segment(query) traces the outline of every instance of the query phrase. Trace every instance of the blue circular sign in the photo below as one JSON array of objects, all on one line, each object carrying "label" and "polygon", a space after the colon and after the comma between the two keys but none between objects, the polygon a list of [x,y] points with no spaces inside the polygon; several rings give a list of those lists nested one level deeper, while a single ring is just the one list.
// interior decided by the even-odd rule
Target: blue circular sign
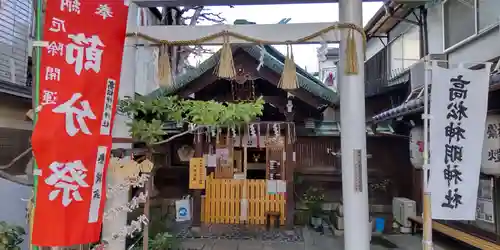
[{"label": "blue circular sign", "polygon": [[187,209],[183,207],[179,209],[179,215],[182,216],[187,216]]}]

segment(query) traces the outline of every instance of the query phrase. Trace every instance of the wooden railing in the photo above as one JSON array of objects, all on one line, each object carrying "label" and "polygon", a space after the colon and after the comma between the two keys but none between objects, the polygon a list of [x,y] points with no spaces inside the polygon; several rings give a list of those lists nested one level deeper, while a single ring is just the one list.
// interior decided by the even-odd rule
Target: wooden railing
[{"label": "wooden railing", "polygon": [[[245,195],[248,200],[247,223],[260,225],[265,224],[265,213],[269,211],[277,212],[281,212],[281,219],[280,224],[283,225],[285,221],[285,194],[267,194],[266,180],[245,180],[223,179],[214,179],[207,176],[206,187],[206,194],[202,202],[202,213],[201,218],[204,223],[238,224],[243,222],[241,219],[241,201]],[[246,186],[246,193],[242,192]]]}]

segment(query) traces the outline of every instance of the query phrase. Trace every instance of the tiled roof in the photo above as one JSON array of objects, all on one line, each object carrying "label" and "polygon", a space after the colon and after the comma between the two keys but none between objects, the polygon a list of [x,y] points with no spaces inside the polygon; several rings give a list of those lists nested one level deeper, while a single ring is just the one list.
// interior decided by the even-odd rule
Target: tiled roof
[{"label": "tiled roof", "polygon": [[[372,122],[379,122],[395,118],[400,116],[412,114],[422,112],[424,109],[424,96],[419,96],[421,97],[416,98],[405,103],[397,107],[390,109],[372,117]],[[495,72],[490,78],[490,91],[493,86],[497,86],[500,82],[500,72]]]},{"label": "tiled roof", "polygon": [[[150,96],[158,96],[167,93],[173,93],[186,86],[193,81],[209,70],[213,70],[214,67],[216,67],[219,60],[220,51],[219,51],[203,62],[197,67],[192,69],[188,69],[187,72],[175,78],[174,85],[168,89],[159,89],[150,94]],[[332,104],[336,104],[340,101],[338,95],[327,87],[320,81],[297,65],[297,78],[299,87],[320,98]],[[279,74],[283,72],[285,56],[271,46],[265,45],[264,66]],[[233,46],[233,51],[237,48],[241,48],[258,61],[261,55],[262,46],[252,45],[254,46]]]}]

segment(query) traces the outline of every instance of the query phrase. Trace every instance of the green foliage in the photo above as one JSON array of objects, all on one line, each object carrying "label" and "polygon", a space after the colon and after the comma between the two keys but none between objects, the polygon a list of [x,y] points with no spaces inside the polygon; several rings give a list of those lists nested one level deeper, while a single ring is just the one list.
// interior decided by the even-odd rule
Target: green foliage
[{"label": "green foliage", "polygon": [[[154,237],[149,238],[148,247],[149,250],[175,250],[179,249],[180,243],[178,239],[169,233],[167,232],[157,233]],[[136,241],[134,245],[132,246],[131,250],[143,250],[142,237],[139,237]]]},{"label": "green foliage", "polygon": [[13,225],[11,225],[1,220],[0,225],[0,250],[20,250],[19,244],[23,243],[23,239],[22,237],[26,234],[25,230],[21,227]]},{"label": "green foliage", "polygon": [[305,204],[308,208],[310,212],[311,215],[316,217],[322,214],[322,208],[324,201],[324,192],[322,189],[314,187],[309,187],[307,191],[304,193],[303,198],[305,202]]},{"label": "green foliage", "polygon": [[179,243],[177,239],[172,235],[167,232],[163,233],[161,233],[157,234],[154,238],[149,240],[149,249],[152,250],[163,250],[174,249],[178,249],[179,245]]},{"label": "green foliage", "polygon": [[250,122],[262,113],[264,101],[260,98],[253,102],[223,103],[212,101],[186,100],[175,96],[162,96],[157,98],[153,98],[139,97],[135,99],[127,98],[120,101],[119,110],[134,119],[129,125],[131,133],[134,139],[145,142],[149,145],[162,141],[166,135],[162,128],[166,122],[187,123],[195,124],[201,126],[236,126],[239,124]]}]

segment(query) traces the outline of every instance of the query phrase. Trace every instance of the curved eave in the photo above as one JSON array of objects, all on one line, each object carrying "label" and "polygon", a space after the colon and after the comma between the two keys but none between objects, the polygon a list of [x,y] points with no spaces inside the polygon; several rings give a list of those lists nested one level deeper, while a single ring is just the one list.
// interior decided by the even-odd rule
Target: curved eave
[{"label": "curved eave", "polygon": [[[194,69],[190,70],[186,73],[175,78],[173,86],[167,89],[163,88],[158,89],[147,96],[157,97],[167,93],[174,93],[186,86],[206,72],[215,68],[219,59],[220,53],[217,52]],[[308,77],[304,75],[305,70],[297,66],[297,77],[299,88],[303,89],[315,96],[319,97],[323,100],[332,104],[338,104],[339,98],[335,92],[329,89],[316,79],[312,80],[313,77]],[[284,65],[280,60],[269,53],[267,51],[264,56],[264,66],[279,74],[283,73]],[[247,47],[240,47],[251,56],[257,60],[259,60],[261,52],[261,46],[245,46]]]},{"label": "curved eave", "polygon": [[[330,103],[335,104],[339,103],[339,96],[333,91],[328,88],[320,81],[316,79],[313,80],[301,74],[301,71],[306,71],[301,68],[297,66],[297,82],[299,87],[316,96]],[[270,69],[279,74],[283,72],[284,68],[284,64],[279,60],[271,55],[266,53],[264,57],[264,66]],[[253,46],[249,47],[243,48],[247,53],[253,57],[258,60],[260,57],[261,49],[257,46]]]},{"label": "curved eave", "polygon": [[12,83],[0,80],[0,92],[28,99],[32,99],[32,88],[30,87]]},{"label": "curved eave", "polygon": [[[422,95],[421,97],[411,100],[397,107],[388,110],[376,115],[372,117],[372,122],[375,123],[383,122],[384,121],[394,119],[398,117],[405,116],[409,115],[423,112],[424,108],[424,100]],[[492,91],[500,89],[500,72],[497,72],[490,76],[490,91]]]}]

